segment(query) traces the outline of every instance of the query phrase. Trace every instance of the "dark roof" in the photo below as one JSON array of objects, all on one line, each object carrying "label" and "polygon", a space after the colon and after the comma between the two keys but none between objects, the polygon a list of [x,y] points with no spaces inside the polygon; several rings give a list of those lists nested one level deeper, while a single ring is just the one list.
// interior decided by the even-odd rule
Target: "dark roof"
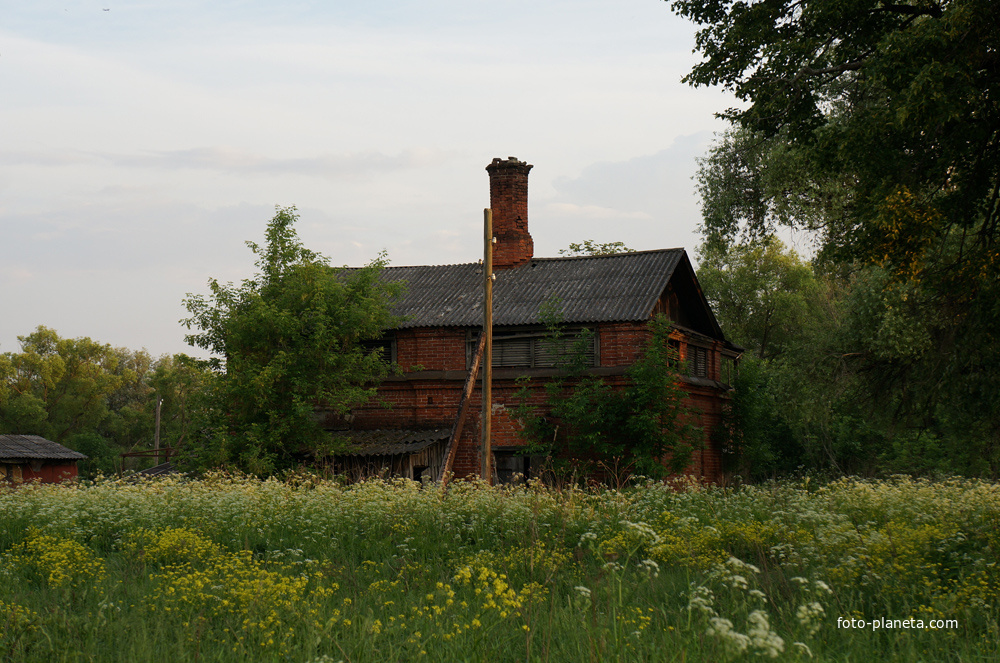
[{"label": "dark roof", "polygon": [[0,436],[0,461],[39,460],[82,460],[88,458],[86,455],[72,450],[60,444],[35,435],[14,435],[6,434]]},{"label": "dark roof", "polygon": [[173,474],[177,472],[176,468],[172,462],[169,461],[138,471],[137,474],[149,477]]},{"label": "dark roof", "polygon": [[388,456],[415,453],[431,445],[448,439],[451,433],[450,429],[423,430],[418,431],[410,430],[397,430],[380,429],[376,430],[358,430],[338,432],[334,436],[342,439],[346,438],[350,445],[348,450],[338,455],[365,456]]},{"label": "dark roof", "polygon": [[[541,305],[551,297],[558,297],[562,306],[562,322],[577,323],[648,320],[674,271],[685,255],[684,249],[665,249],[612,255],[553,258],[535,258],[517,267],[497,270],[493,293],[493,320],[495,326],[535,325],[543,323],[539,315]],[[476,327],[482,324],[482,266],[475,263],[453,265],[390,267],[384,271],[389,280],[406,282],[408,287],[393,307],[394,313],[403,317],[402,328],[438,326]]]}]

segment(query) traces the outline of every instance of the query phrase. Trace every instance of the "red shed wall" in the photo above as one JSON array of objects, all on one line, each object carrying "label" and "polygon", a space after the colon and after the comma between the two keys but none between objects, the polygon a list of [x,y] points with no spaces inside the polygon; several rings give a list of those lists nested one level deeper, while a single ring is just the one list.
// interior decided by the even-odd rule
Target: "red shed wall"
[{"label": "red shed wall", "polygon": [[33,470],[29,464],[8,464],[3,467],[5,478],[10,481],[16,481],[19,475],[20,481],[27,482],[37,480],[43,483],[57,483],[77,477],[78,473],[76,461],[64,461],[60,462],[48,461],[43,463],[37,472]]}]

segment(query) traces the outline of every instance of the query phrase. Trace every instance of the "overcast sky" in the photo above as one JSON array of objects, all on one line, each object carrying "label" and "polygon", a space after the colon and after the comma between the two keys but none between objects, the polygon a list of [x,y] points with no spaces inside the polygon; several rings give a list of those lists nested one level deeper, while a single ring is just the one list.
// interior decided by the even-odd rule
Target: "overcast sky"
[{"label": "overcast sky", "polygon": [[341,265],[361,265],[385,249],[393,265],[470,262],[481,255],[482,209],[489,205],[487,165],[493,157],[515,156],[535,165],[530,175],[529,222],[537,256],[553,256],[572,241],[622,241],[636,250],[698,245],[699,210],[692,176],[714,133],[725,128],[713,115],[735,103],[719,90],[690,88],[679,81],[693,63],[693,28],[657,0],[409,0],[305,1],[84,0],[0,2],[0,247],[0,352],[19,350],[17,338],[44,324],[59,332],[159,354],[192,351],[183,341],[184,293],[207,292],[207,279],[238,280],[252,274],[253,257],[243,242],[260,239],[276,205],[297,205],[301,218],[297,229],[305,245]]}]

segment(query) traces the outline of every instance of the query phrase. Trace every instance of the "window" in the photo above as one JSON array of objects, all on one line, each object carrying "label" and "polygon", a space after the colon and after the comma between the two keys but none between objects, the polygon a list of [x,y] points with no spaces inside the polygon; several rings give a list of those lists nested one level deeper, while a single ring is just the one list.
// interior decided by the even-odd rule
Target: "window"
[{"label": "window", "polygon": [[387,362],[392,363],[396,363],[396,351],[395,334],[392,332],[387,332],[379,338],[360,341],[359,346],[364,349],[366,353],[376,349],[381,350],[383,359]]},{"label": "window", "polygon": [[733,385],[738,375],[738,364],[735,358],[727,356],[722,356],[720,371],[720,381],[724,383],[724,384]]},{"label": "window", "polygon": [[514,452],[501,451],[493,453],[494,467],[496,478],[496,483],[500,485],[508,485],[517,482],[522,482],[531,476],[531,456],[521,455]]},{"label": "window", "polygon": [[[558,340],[553,340],[545,330],[497,330],[493,331],[492,364],[493,368],[551,368],[566,365],[576,348],[576,344],[584,330],[580,329],[571,329],[563,330],[563,336]],[[599,363],[596,334],[590,334],[583,349],[585,365],[596,367]],[[478,344],[480,331],[469,331],[467,346],[467,358],[469,364]]]},{"label": "window", "polygon": [[680,349],[681,345],[679,339],[668,339],[668,365],[675,368],[678,366],[681,354]]},{"label": "window", "polygon": [[708,349],[703,347],[688,345],[687,361],[688,361],[689,374],[693,377],[708,377]]}]

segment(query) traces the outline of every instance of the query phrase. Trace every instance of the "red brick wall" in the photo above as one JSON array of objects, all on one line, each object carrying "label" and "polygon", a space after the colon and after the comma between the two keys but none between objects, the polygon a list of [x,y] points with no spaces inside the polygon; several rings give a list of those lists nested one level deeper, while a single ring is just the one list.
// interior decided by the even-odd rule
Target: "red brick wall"
[{"label": "red brick wall", "polygon": [[418,365],[429,371],[454,370],[466,371],[466,331],[460,328],[444,327],[399,330],[396,334],[396,348],[397,364],[406,370]]},{"label": "red brick wall", "polygon": [[651,333],[645,323],[608,323],[600,326],[598,330],[600,365],[606,367],[629,366],[637,361],[651,338]]},{"label": "red brick wall", "polygon": [[[397,331],[397,362],[405,369],[418,363],[425,370],[383,382],[378,395],[391,406],[387,408],[375,404],[355,411],[354,426],[358,428],[450,428],[454,423],[466,377],[466,331],[458,328],[424,328]],[[683,386],[689,395],[686,404],[697,409],[697,424],[705,430],[704,449],[696,451],[688,474],[710,481],[721,480],[722,450],[712,443],[711,434],[720,423],[723,402],[728,398],[721,389],[685,382]],[[613,385],[623,385],[626,378],[617,370],[627,367],[639,357],[650,337],[648,329],[642,323],[617,323],[598,326],[600,369],[613,374],[603,376]],[[525,444],[518,433],[520,427],[512,412],[519,404],[516,394],[519,388],[513,378],[495,377],[492,388],[493,411],[492,442],[493,447],[507,447]],[[468,414],[456,456],[454,470],[456,476],[478,475],[479,469],[479,442],[482,405],[481,380],[478,380],[470,402]],[[535,377],[528,404],[541,408],[545,405],[544,377]],[[716,347],[710,362],[710,377],[717,377],[718,364]]]}]

